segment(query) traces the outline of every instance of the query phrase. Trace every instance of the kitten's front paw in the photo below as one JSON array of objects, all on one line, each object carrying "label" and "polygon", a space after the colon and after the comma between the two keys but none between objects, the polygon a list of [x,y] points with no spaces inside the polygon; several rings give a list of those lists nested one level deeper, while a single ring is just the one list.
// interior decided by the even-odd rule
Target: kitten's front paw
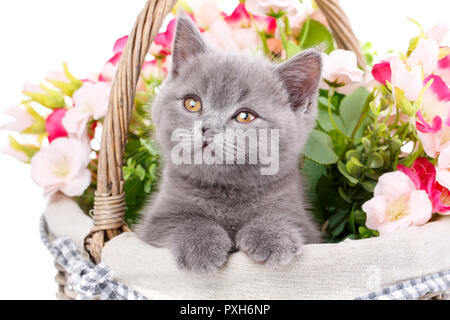
[{"label": "kitten's front paw", "polygon": [[256,225],[250,225],[239,231],[236,237],[238,249],[250,256],[254,261],[273,265],[278,264],[285,265],[291,262],[294,257],[299,254],[303,245],[303,240],[298,231],[292,231],[278,232],[275,227]]},{"label": "kitten's front paw", "polygon": [[175,249],[176,258],[179,268],[200,273],[211,273],[216,271],[225,264],[229,253],[233,249],[233,244],[230,238],[224,229],[216,225],[203,225],[191,230],[186,230],[184,236],[179,239]]}]

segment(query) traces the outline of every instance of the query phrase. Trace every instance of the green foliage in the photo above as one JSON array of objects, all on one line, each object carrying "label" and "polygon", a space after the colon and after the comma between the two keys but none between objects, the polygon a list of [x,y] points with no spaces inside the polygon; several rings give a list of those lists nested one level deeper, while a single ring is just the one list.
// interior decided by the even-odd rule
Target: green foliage
[{"label": "green foliage", "polygon": [[333,149],[333,144],[331,138],[326,134],[318,130],[314,130],[311,134],[305,146],[304,151],[304,155],[308,158],[320,164],[332,164],[336,162],[338,158]]},{"label": "green foliage", "polygon": [[[306,144],[304,154],[306,158],[303,164],[302,171],[306,181],[308,195],[312,202],[312,210],[317,219],[323,224],[323,229],[327,232],[329,241],[334,242],[347,238],[360,239],[377,236],[378,232],[368,229],[365,225],[366,216],[361,208],[362,204],[373,197],[373,191],[379,176],[385,172],[394,171],[399,157],[401,144],[416,140],[409,129],[409,123],[401,123],[398,118],[394,123],[389,124],[386,117],[381,120],[379,116],[381,112],[389,114],[393,112],[392,107],[391,95],[386,91],[380,91],[369,92],[363,88],[359,88],[349,95],[344,96],[333,91],[321,90],[318,105],[319,109],[316,128]],[[417,156],[413,154],[400,160],[404,164],[412,163]],[[382,97],[375,102],[375,96]]]},{"label": "green foliage", "polygon": [[127,205],[126,216],[126,220],[129,225],[135,224],[139,216],[139,212],[145,204],[152,192],[155,191],[156,184],[159,178],[159,152],[152,140],[147,140],[135,136],[131,136],[126,148],[126,164],[123,168],[125,183],[126,201]]},{"label": "green foliage", "polygon": [[153,128],[149,113],[151,104],[156,93],[156,87],[160,84],[160,80],[154,79],[146,79],[146,91],[138,93],[135,100],[135,107],[130,125],[130,132],[125,152],[126,165],[123,168],[125,183],[124,188],[126,195],[127,210],[126,211],[126,220],[129,225],[136,223],[139,217],[140,211],[148,201],[151,195],[156,189],[160,174],[160,152],[152,137]]},{"label": "green foliage", "polygon": [[299,36],[299,47],[302,49],[317,47],[323,47],[325,52],[328,54],[335,49],[333,37],[329,30],[325,26],[319,22],[315,20],[308,18],[302,27]]}]

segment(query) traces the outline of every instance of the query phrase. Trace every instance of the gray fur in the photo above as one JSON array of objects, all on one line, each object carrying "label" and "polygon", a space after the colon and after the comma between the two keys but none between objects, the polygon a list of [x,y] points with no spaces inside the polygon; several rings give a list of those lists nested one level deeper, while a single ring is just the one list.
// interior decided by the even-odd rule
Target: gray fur
[{"label": "gray fur", "polygon": [[[143,218],[136,230],[140,238],[152,245],[171,248],[180,268],[201,272],[213,272],[224,265],[229,253],[237,249],[244,251],[255,261],[271,264],[287,264],[300,253],[303,244],[320,242],[321,235],[306,208],[301,177],[299,170],[299,156],[306,140],[314,125],[317,111],[317,93],[321,70],[321,53],[316,50],[307,50],[280,65],[256,57],[243,54],[229,54],[213,50],[204,43],[201,35],[189,18],[182,16],[178,21],[175,39],[172,69],[152,107],[152,118],[156,127],[156,139],[162,148],[163,170],[159,191],[145,210]],[[207,128],[222,131],[226,128],[275,128],[280,130],[280,168],[277,174],[270,176],[261,176],[259,164],[205,165],[173,165],[170,156],[173,143],[170,139],[173,130],[177,128],[192,129],[194,121],[201,119]],[[193,93],[202,99],[203,109],[202,113],[190,113],[182,107],[184,97]],[[259,118],[247,124],[237,123],[232,117],[240,107],[247,107],[258,113]]]}]

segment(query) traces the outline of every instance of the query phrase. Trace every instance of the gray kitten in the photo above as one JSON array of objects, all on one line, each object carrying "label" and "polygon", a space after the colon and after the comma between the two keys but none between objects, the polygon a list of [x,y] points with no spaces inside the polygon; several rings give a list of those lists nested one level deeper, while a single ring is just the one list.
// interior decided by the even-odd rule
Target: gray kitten
[{"label": "gray kitten", "polygon": [[[243,54],[229,54],[213,49],[206,44],[197,28],[187,16],[181,16],[178,20],[173,47],[173,61],[170,73],[152,106],[152,118],[156,127],[156,139],[162,148],[163,171],[158,193],[152,200],[136,230],[141,239],[155,246],[171,248],[180,268],[201,272],[213,272],[224,265],[230,252],[240,250],[248,254],[254,261],[270,264],[287,264],[300,253],[304,244],[320,242],[320,232],[306,209],[301,176],[299,170],[299,156],[307,138],[314,125],[317,111],[317,94],[322,65],[320,50],[307,50],[279,65],[256,57]],[[279,170],[274,175],[261,175],[261,164],[174,164],[170,157],[175,144],[171,138],[173,130],[183,128],[193,133],[194,121],[202,121],[202,132],[214,132],[207,137],[204,133],[202,148],[214,142],[214,135],[229,129],[279,129]],[[235,145],[225,144],[225,149],[237,150]],[[250,147],[246,151],[246,159],[255,150]]]}]

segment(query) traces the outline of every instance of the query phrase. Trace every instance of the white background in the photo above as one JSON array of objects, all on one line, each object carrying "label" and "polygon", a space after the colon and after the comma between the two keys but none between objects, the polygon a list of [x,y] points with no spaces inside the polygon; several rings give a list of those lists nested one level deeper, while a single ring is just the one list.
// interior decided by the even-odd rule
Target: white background
[{"label": "white background", "polygon": [[[116,39],[124,35],[128,34],[138,13],[146,0],[15,0],[13,1],[0,1],[0,124],[10,120],[2,112],[10,106],[20,102],[22,85],[25,80],[35,83],[42,81],[49,70],[60,69],[62,62],[69,61],[69,68],[76,76],[81,77],[100,71],[105,61],[112,57],[112,47]],[[0,233],[0,299],[54,299],[57,286],[53,280],[55,273],[51,257],[39,240],[38,221],[45,207],[45,200],[40,189],[30,180],[30,168],[11,157],[0,154],[0,192],[1,206],[0,215],[2,227]],[[426,30],[441,20],[446,19],[450,25],[450,0],[340,0],[361,42],[371,41],[378,52],[382,53],[389,49],[397,51],[405,51],[408,45],[409,39],[418,33],[417,27],[405,18],[410,17],[420,22]],[[7,132],[0,132],[0,145],[7,144]],[[228,7],[232,8],[237,1],[226,0]],[[450,44],[447,36],[446,45]]]}]

